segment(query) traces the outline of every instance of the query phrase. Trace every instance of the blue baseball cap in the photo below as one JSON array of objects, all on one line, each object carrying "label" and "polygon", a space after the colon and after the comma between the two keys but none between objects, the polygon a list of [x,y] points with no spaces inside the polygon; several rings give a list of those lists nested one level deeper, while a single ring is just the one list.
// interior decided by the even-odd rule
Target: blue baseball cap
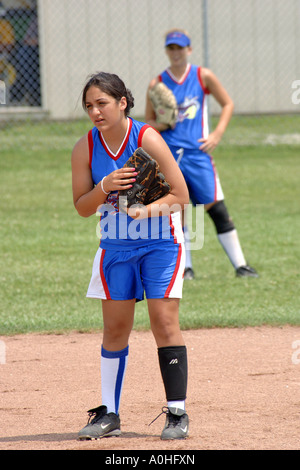
[{"label": "blue baseball cap", "polygon": [[166,38],[165,45],[166,46],[173,44],[175,44],[181,47],[185,47],[190,46],[191,42],[190,38],[183,33],[181,32],[176,32],[176,31],[168,34]]}]

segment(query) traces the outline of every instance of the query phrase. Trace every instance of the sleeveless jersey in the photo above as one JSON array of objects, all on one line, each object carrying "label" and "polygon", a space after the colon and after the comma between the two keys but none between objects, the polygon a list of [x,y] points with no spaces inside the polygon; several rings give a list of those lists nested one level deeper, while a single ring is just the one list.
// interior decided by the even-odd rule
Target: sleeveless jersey
[{"label": "sleeveless jersey", "polygon": [[[130,249],[133,247],[144,246],[150,243],[156,243],[162,240],[178,243],[182,241],[180,236],[181,232],[180,216],[179,212],[168,216],[140,219],[133,219],[126,214],[119,212],[118,205],[118,191],[109,192],[105,204],[99,207],[97,212],[100,216],[100,247],[106,249],[114,247],[117,249]],[[113,154],[106,143],[102,134],[96,127],[90,130],[88,134],[89,150],[89,162],[92,174],[93,183],[96,185],[101,181],[103,177],[109,174],[113,171],[122,167],[137,148],[142,146],[142,139],[144,132],[151,126],[128,117],[127,121],[128,125],[127,132],[120,148],[116,154]]]},{"label": "sleeveless jersey", "polygon": [[168,145],[170,145],[186,149],[199,149],[199,144],[198,139],[208,136],[208,131],[207,95],[210,93],[204,86],[201,79],[201,67],[189,64],[183,77],[179,82],[167,68],[158,78],[162,82],[173,92],[178,104],[178,116],[175,128],[161,132],[161,134]]}]

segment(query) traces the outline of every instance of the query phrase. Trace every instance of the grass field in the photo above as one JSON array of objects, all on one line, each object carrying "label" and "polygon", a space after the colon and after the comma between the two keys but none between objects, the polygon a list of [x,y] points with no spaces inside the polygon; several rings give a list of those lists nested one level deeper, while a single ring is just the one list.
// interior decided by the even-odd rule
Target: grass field
[{"label": "grass field", "polygon": [[[180,313],[182,329],[209,327],[240,327],[266,324],[275,325],[300,325],[299,290],[299,244],[300,222],[299,214],[300,136],[300,115],[272,117],[234,117],[227,133],[214,155],[229,210],[235,222],[247,260],[260,274],[259,279],[236,279],[233,269],[219,244],[210,220],[205,216],[204,245],[201,250],[192,252],[197,279],[185,283]],[[101,302],[84,298],[90,277],[93,258],[99,242],[96,235],[97,218],[82,219],[75,211],[72,202],[70,156],[73,145],[80,136],[90,128],[86,120],[72,123],[22,123],[3,125],[0,130],[1,202],[0,335],[33,332],[61,332],[69,330],[87,331],[102,328]],[[141,302],[136,307],[135,329],[149,329],[146,302]]]}]

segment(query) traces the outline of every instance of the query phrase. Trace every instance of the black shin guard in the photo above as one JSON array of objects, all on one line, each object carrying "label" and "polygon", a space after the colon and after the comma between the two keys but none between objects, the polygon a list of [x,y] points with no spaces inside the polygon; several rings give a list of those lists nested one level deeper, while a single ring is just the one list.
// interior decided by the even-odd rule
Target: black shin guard
[{"label": "black shin guard", "polygon": [[233,222],[229,215],[226,207],[224,203],[224,201],[219,201],[213,205],[207,212],[211,218],[215,225],[216,230],[218,234],[220,234],[228,232],[235,229],[234,223]]},{"label": "black shin guard", "polygon": [[188,368],[187,363],[187,355],[186,346],[173,346],[167,347],[158,348],[159,363],[166,394],[167,401],[186,400],[187,384],[187,372]]}]

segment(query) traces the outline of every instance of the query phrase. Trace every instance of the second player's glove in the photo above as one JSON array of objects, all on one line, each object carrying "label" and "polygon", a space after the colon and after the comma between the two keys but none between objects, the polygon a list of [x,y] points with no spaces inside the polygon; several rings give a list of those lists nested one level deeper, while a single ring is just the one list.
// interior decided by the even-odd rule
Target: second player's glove
[{"label": "second player's glove", "polygon": [[178,114],[178,107],[176,99],[172,91],[162,82],[158,82],[153,88],[149,89],[148,93],[154,110],[156,115],[156,122],[168,125],[169,127],[173,127],[176,123],[177,118]]}]

